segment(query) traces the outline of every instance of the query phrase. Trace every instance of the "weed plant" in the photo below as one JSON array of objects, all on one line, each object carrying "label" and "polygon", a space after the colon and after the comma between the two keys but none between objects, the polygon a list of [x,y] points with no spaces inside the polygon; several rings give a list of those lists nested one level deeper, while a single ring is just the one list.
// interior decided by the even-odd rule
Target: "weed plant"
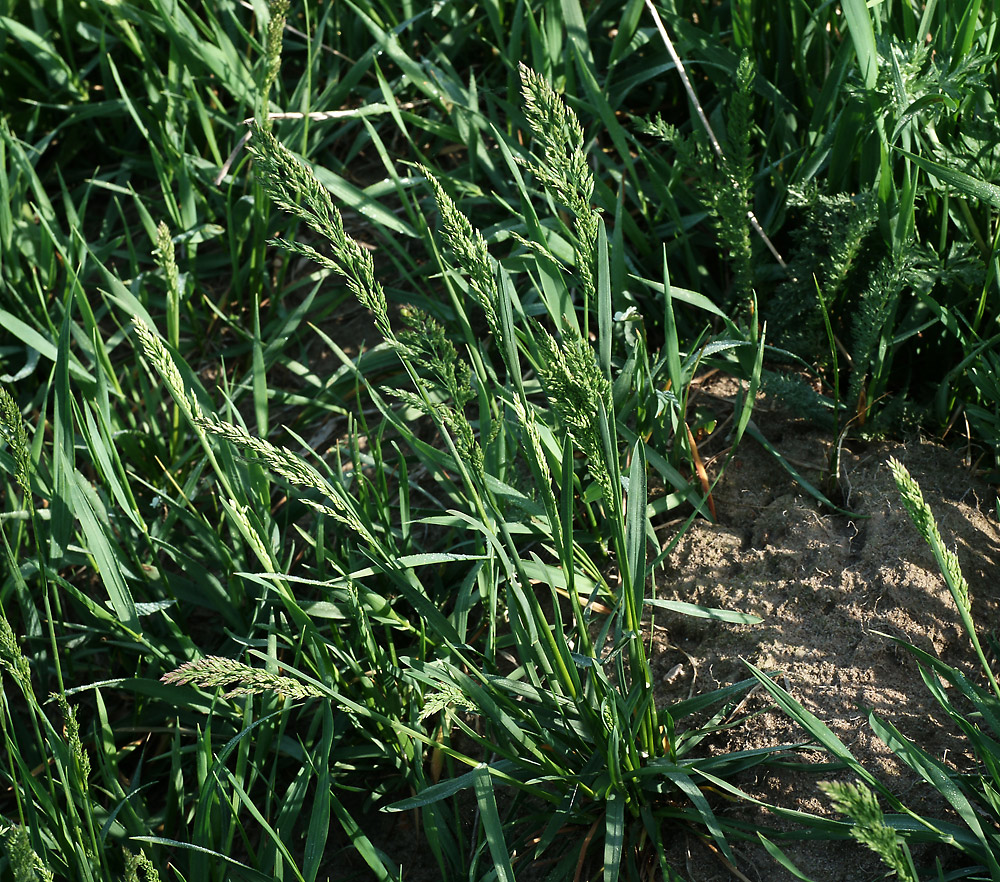
[{"label": "weed plant", "polygon": [[[393,387],[375,387],[359,372],[358,379],[400,450],[397,475],[387,464],[368,475],[352,450],[355,490],[232,422],[206,415],[186,387],[171,355],[139,318],[135,322],[145,355],[195,429],[229,442],[239,454],[316,498],[302,498],[345,531],[332,579],[317,583],[336,618],[354,626],[328,635],[300,606],[245,506],[231,499],[225,509],[255,553],[290,625],[308,635],[297,666],[304,685],[213,656],[187,663],[164,677],[167,682],[231,687],[229,695],[277,691],[285,697],[320,696],[375,739],[396,744],[398,773],[418,793],[390,810],[421,809],[432,849],[444,878],[462,873],[471,858],[448,808],[462,789],[474,789],[484,837],[472,839],[472,861],[514,879],[512,829],[532,843],[533,861],[546,855],[560,830],[598,828],[597,862],[608,879],[652,853],[665,868],[662,822],[669,817],[703,825],[732,861],[722,826],[699,787],[702,763],[723,776],[760,761],[767,755],[704,758],[693,750],[709,731],[715,731],[744,684],[657,709],[643,629],[644,606],[668,604],[647,596],[649,517],[646,499],[646,443],[630,431],[627,473],[621,469],[620,438],[633,399],[646,383],[641,370],[613,371],[610,265],[603,221],[590,204],[593,185],[578,121],[542,78],[522,67],[525,106],[540,155],[523,154],[520,163],[570,215],[564,227],[577,273],[554,276],[541,301],[548,309],[532,319],[523,307],[536,271],[529,263],[516,277],[490,255],[485,241],[433,175],[424,169],[442,225],[441,276],[453,290],[466,328],[478,322],[469,305],[481,311],[490,336],[458,346],[441,323],[413,306],[400,313],[406,328],[396,331],[370,254],[348,234],[327,189],[263,127],[256,127],[250,145],[262,185],[275,205],[297,217],[317,239],[276,243],[343,276],[403,368]],[[493,784],[513,785],[536,806],[501,819]],[[465,563],[460,589],[445,596],[430,567]],[[562,874],[590,862],[585,850],[594,830],[577,849],[557,849]],[[431,784],[420,762],[429,750],[445,756],[450,775]],[[561,266],[547,242],[519,238],[539,265]],[[607,549],[574,536],[585,506]],[[449,526],[445,541],[419,542],[412,532],[424,526]],[[372,463],[386,462],[382,430],[368,436]],[[436,442],[421,441],[411,424],[415,416],[430,421]],[[737,622],[757,621],[742,613],[697,609],[695,613]],[[597,317],[598,352],[576,329]],[[508,483],[520,469],[530,474],[529,494]],[[690,725],[686,718],[713,707],[708,724]],[[392,870],[373,856],[367,860],[380,877]],[[428,476],[403,490],[402,474]],[[405,500],[419,487],[430,504]],[[626,407],[616,407],[612,389],[616,380]],[[574,466],[576,455],[584,457],[586,473]]]},{"label": "weed plant", "polygon": [[[650,559],[653,523],[713,513],[702,447],[766,438],[750,410],[768,353],[768,388],[827,422],[832,435],[889,428],[914,414],[936,429],[966,425],[992,457],[997,448],[995,165],[996,17],[992,3],[782,5],[764,16],[747,0],[722,5],[564,2],[516,0],[416,8],[406,4],[29,4],[0,1],[0,362],[3,579],[0,589],[4,748],[0,874],[5,878],[322,878],[349,851],[360,874],[401,878],[371,808],[413,811],[442,879],[509,877],[537,858],[560,876],[637,875],[648,857],[670,879],[664,848],[679,823],[732,859],[732,835],[711,792],[762,755],[709,755],[704,746],[745,684],[662,708],[652,699],[647,628],[665,549]],[[692,381],[703,368],[723,368],[743,385],[731,422],[691,404]],[[720,144],[716,153],[680,88],[667,33]],[[367,324],[345,346],[343,317]],[[988,863],[966,836],[970,859]],[[649,503],[646,483],[666,491]]]}]

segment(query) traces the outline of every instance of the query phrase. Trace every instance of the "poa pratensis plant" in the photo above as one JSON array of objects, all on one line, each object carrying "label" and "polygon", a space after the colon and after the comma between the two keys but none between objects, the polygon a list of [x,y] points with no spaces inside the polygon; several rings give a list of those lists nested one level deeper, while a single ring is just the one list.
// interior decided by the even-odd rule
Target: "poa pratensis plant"
[{"label": "poa pratensis plant", "polygon": [[[410,506],[407,458],[400,459],[398,503],[375,484],[358,479],[354,489],[288,451],[206,411],[185,387],[167,349],[142,321],[134,322],[145,356],[162,376],[182,413],[201,436],[218,438],[299,490],[303,502],[341,527],[339,552],[366,561],[320,586],[357,635],[352,641],[323,632],[297,604],[290,575],[281,573],[248,509],[231,498],[224,510],[254,551],[296,625],[307,632],[313,677],[287,668],[284,676],[213,656],[193,661],[166,676],[166,682],[228,688],[229,695],[276,694],[294,700],[320,698],[401,752],[400,768],[417,793],[389,810],[421,809],[432,848],[444,874],[467,871],[457,829],[449,831],[442,804],[467,787],[475,791],[482,833],[474,854],[493,863],[500,878],[513,879],[509,824],[502,821],[493,790],[497,781],[537,800],[531,812],[518,818],[534,845],[518,852],[538,856],[555,845],[567,870],[587,857],[555,837],[566,825],[603,829],[603,878],[616,879],[623,859],[635,860],[644,843],[663,859],[664,818],[705,825],[720,850],[732,861],[723,826],[702,789],[704,769],[721,776],[749,761],[695,758],[691,752],[746,683],[664,708],[655,707],[650,663],[642,634],[645,605],[670,605],[646,596],[650,526],[647,513],[646,444],[632,435],[623,470],[621,440],[629,430],[616,413],[607,235],[591,200],[594,186],[579,121],[541,77],[521,67],[524,107],[539,155],[524,153],[517,158],[562,215],[560,231],[572,245],[572,272],[562,273],[563,290],[542,295],[543,321],[528,316],[523,299],[536,296],[529,273],[516,276],[491,255],[486,240],[453,201],[444,182],[422,168],[439,214],[448,258],[441,256],[442,283],[468,296],[452,298],[457,310],[473,307],[483,315],[490,336],[458,346],[442,322],[411,306],[399,313],[410,328],[397,331],[370,252],[350,236],[328,190],[264,126],[255,126],[250,147],[262,185],[273,202],[306,225],[310,235],[273,243],[340,276],[367,311],[401,369],[394,387],[376,388],[357,363],[345,360],[397,439],[435,480],[420,518]],[[429,547],[408,555],[402,540],[420,525],[460,527],[462,551]],[[613,570],[574,534],[585,498],[613,558]],[[440,598],[427,568],[444,564],[465,567],[458,594]],[[548,239],[518,236],[525,253],[562,267]],[[677,721],[714,706],[714,716],[678,734]],[[430,446],[415,434],[415,417],[432,424],[438,443]],[[750,615],[683,608],[742,624],[757,621]],[[586,339],[596,317],[599,353]],[[508,483],[519,469],[531,485]],[[579,453],[590,479],[576,471]],[[439,781],[444,759],[453,773]],[[471,327],[470,315],[461,313],[459,326]]]}]

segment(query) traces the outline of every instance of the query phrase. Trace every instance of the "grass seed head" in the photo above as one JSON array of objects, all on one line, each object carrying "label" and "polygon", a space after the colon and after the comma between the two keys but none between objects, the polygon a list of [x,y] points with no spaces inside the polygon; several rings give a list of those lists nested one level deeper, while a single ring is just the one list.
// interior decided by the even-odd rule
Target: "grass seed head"
[{"label": "grass seed head", "polygon": [[161,338],[151,330],[141,318],[134,316],[132,322],[145,357],[160,375],[175,401],[191,422],[204,418],[201,407],[193,393],[188,394],[180,372]]},{"label": "grass seed head", "polygon": [[550,402],[577,446],[587,455],[591,472],[610,501],[615,490],[610,473],[604,460],[603,447],[596,419],[602,403],[606,412],[612,411],[611,384],[601,370],[590,346],[579,336],[567,331],[560,342],[543,330],[538,336],[539,349],[542,356],[538,365],[538,372]]},{"label": "grass seed head", "polygon": [[52,882],[55,878],[53,872],[46,867],[44,863],[32,847],[28,833],[21,825],[10,825],[0,831],[0,838],[3,842],[4,848],[11,867],[13,877],[17,880],[43,880],[43,882]]},{"label": "grass seed head", "polygon": [[855,823],[850,832],[854,838],[877,854],[887,866],[896,871],[898,879],[904,882],[918,882],[905,853],[901,841],[894,830],[885,823],[884,816],[873,791],[861,782],[854,784],[839,782],[820,782],[818,786],[830,799],[835,809],[851,818]]},{"label": "grass seed head", "polygon": [[227,688],[226,698],[273,692],[293,700],[316,697],[325,697],[323,693],[315,687],[290,678],[273,674],[258,668],[254,668],[239,661],[216,656],[207,657],[186,663],[161,677],[162,682],[173,685],[186,685],[191,684],[204,688]]},{"label": "grass seed head", "polygon": [[373,259],[368,251],[346,233],[341,215],[328,191],[309,168],[302,163],[265,128],[252,123],[252,136],[249,148],[254,157],[259,178],[269,198],[281,209],[304,223],[312,230],[327,241],[332,251],[332,258],[325,258],[308,246],[290,244],[282,240],[272,241],[278,247],[316,259],[324,266],[344,276],[350,289],[362,305],[373,312],[376,326],[388,341],[394,336],[389,323],[386,298],[381,284],[375,279]]},{"label": "grass seed head", "polygon": [[30,492],[30,481],[31,465],[28,440],[21,412],[13,398],[6,389],[0,387],[0,438],[7,442],[16,465],[15,478],[27,496]]},{"label": "grass seed head", "polygon": [[894,458],[890,458],[888,464],[905,507],[918,531],[931,548],[940,553],[945,571],[944,575],[954,589],[955,601],[960,604],[966,614],[971,613],[971,601],[969,585],[961,571],[960,565],[956,554],[945,546],[930,508],[924,499],[919,486],[902,464]]}]

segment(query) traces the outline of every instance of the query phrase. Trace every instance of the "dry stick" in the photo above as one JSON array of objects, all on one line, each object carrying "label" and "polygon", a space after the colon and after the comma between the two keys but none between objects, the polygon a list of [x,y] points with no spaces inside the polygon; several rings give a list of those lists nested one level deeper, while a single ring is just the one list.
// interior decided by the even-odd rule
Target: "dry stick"
[{"label": "dry stick", "polygon": [[[714,151],[721,161],[726,160],[722,148],[699,101],[683,65],[668,35],[661,18],[651,0],[645,0],[664,44],[675,65],[686,91],[707,134]],[[752,210],[748,209],[747,216],[751,226],[767,247],[782,268],[787,268],[787,264],[763,229]],[[736,180],[731,180],[732,185],[737,188]]]},{"label": "dry stick", "polygon": [[700,456],[694,436],[689,426],[684,421],[684,426],[686,430],[687,438],[696,472],[703,489],[709,510],[713,518],[718,519],[709,481],[706,469]]},{"label": "dry stick", "polygon": [[[376,104],[360,108],[332,111],[319,111],[307,113],[297,112],[286,112],[268,113],[267,120],[305,119],[324,121],[343,118],[358,118],[379,113],[390,111],[390,106],[383,104]],[[214,182],[216,186],[220,185],[234,162],[240,151],[250,138],[252,133],[248,130],[244,133],[223,165]],[[412,109],[423,103],[427,103],[428,98],[422,100],[398,105],[398,109],[405,110]],[[242,125],[249,125],[255,121],[255,116],[242,120]]]}]

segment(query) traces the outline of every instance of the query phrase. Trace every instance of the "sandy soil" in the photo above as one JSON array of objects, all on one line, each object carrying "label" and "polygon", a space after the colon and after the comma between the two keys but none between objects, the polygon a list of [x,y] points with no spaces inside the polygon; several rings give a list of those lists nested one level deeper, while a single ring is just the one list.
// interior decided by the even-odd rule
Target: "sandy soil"
[{"label": "sandy soil", "polygon": [[[962,744],[925,688],[913,658],[884,634],[903,638],[973,675],[972,655],[950,596],[930,553],[904,511],[886,462],[891,455],[901,461],[919,483],[947,544],[956,551],[972,591],[974,615],[982,631],[997,629],[1000,535],[991,510],[997,491],[979,482],[956,454],[918,438],[908,444],[848,442],[843,454],[842,481],[849,517],[821,508],[757,442],[745,439],[714,494],[719,523],[695,522],[670,555],[665,573],[657,577],[657,596],[753,613],[764,619],[758,626],[737,626],[674,615],[657,614],[659,697],[664,704],[747,677],[742,658],[765,670],[782,672],[777,679],[811,712],[825,722],[865,766],[877,774],[911,807],[940,816],[946,812],[935,792],[902,766],[869,729],[866,708],[888,720],[930,752],[961,765],[968,762]],[[795,878],[775,864],[758,844],[734,843],[738,874],[691,836],[670,856],[676,869],[686,868],[689,882],[725,882],[744,878],[782,882]],[[880,879],[886,870],[868,851],[850,842],[820,843],[784,842],[781,847],[814,882]],[[817,486],[829,454],[829,437],[763,403],[754,416],[764,435]],[[830,814],[816,781],[852,775],[820,773],[806,771],[750,774],[737,782],[756,797],[788,808]],[[741,750],[804,740],[802,732],[788,718],[771,709],[766,694],[757,693],[745,708],[765,711],[751,721],[718,737],[713,746],[720,750]],[[735,817],[776,827],[774,817],[747,806],[734,809]]]}]

